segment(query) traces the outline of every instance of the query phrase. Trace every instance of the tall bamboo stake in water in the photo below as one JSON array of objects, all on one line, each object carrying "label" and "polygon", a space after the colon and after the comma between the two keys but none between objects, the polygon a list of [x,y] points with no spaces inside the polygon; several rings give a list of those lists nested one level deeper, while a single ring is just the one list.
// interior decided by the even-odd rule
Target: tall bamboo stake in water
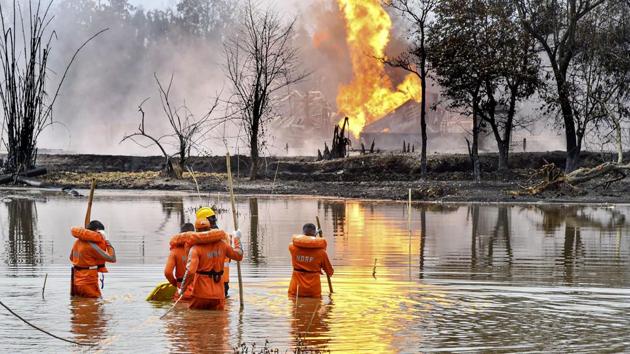
[{"label": "tall bamboo stake in water", "polygon": [[299,299],[299,289],[300,287],[298,283],[297,287],[295,299],[295,305],[294,314],[297,315]]},{"label": "tall bamboo stake in water", "polygon": [[408,243],[409,267],[409,276],[411,279],[411,269],[412,265],[411,252],[412,227],[412,218],[411,214],[412,208],[412,189],[409,189],[408,198],[408,228],[409,232]]},{"label": "tall bamboo stake in water", "polygon": [[277,176],[280,162],[278,160],[277,162],[277,167],[275,172],[273,181],[272,185],[271,194],[275,193],[274,192],[276,181]]},{"label": "tall bamboo stake in water", "polygon": [[[235,198],[233,188],[233,183],[231,169],[231,164],[229,151],[226,155],[226,160],[227,174],[229,186],[230,195],[234,225],[234,229],[238,231],[238,221],[235,203]],[[242,310],[244,306],[243,293],[242,275],[241,270],[240,261],[237,261],[237,270],[239,287],[239,291],[240,309]]]},{"label": "tall bamboo stake in water", "polygon": [[411,230],[411,216],[412,198],[412,191],[413,190],[409,189],[408,198],[408,228],[410,232]]},{"label": "tall bamboo stake in water", "polygon": [[42,296],[43,300],[45,298],[44,293],[45,295],[45,290],[47,281],[48,273],[46,273],[43,286],[42,291]]},{"label": "tall bamboo stake in water", "polygon": [[[319,236],[323,238],[323,233],[321,227],[320,221],[318,216],[316,216],[317,227],[319,231]],[[332,284],[330,276],[327,274],[326,273],[329,289],[329,293],[332,294],[333,292]]]}]

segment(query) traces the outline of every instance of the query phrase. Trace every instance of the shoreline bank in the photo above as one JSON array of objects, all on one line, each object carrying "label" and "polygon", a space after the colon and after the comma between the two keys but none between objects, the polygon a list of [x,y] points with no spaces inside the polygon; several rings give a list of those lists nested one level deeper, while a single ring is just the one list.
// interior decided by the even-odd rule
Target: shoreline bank
[{"label": "shoreline bank", "polygon": [[[451,154],[429,157],[429,174],[426,180],[419,179],[419,156],[415,154],[398,154],[388,153],[358,156],[330,161],[318,161],[308,157],[268,158],[260,180],[250,181],[242,175],[235,179],[235,193],[250,195],[301,195],[342,198],[353,198],[383,200],[406,200],[411,188],[413,201],[433,202],[530,203],[540,202],[561,203],[630,203],[630,180],[621,180],[606,188],[598,188],[596,183],[581,185],[577,190],[562,188],[550,190],[535,196],[513,194],[532,181],[530,176],[541,166],[548,162],[563,164],[561,152],[544,153],[522,153],[512,155],[512,169],[506,173],[498,173],[493,170],[494,153],[482,155],[483,182],[477,183],[471,180],[468,156]],[[38,160],[40,166],[48,168],[49,173],[39,178],[45,188],[59,189],[66,188],[88,188],[93,177],[100,189],[132,190],[181,191],[196,193],[196,180],[202,193],[226,192],[225,157],[192,157],[191,165],[195,178],[187,171],[181,180],[162,177],[160,173],[162,157],[109,156],[99,155],[42,155]],[[233,157],[235,176],[247,170],[249,160],[246,156]],[[606,156],[586,152],[582,159],[585,165],[598,165]]]}]

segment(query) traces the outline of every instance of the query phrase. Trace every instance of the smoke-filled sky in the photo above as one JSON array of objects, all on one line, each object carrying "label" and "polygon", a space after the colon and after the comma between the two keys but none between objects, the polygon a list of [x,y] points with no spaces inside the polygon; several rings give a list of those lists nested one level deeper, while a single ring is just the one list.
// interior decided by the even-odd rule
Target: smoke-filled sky
[{"label": "smoke-filled sky", "polygon": [[[123,136],[136,130],[140,121],[138,106],[144,99],[151,98],[142,105],[146,113],[147,131],[156,136],[168,133],[168,125],[161,110],[154,73],[166,84],[173,75],[172,99],[175,106],[186,105],[192,114],[199,116],[205,114],[218,94],[226,100],[230,88],[225,80],[223,43],[225,38],[233,33],[234,20],[216,20],[208,34],[202,38],[149,12],[153,9],[174,9],[179,0],[129,0],[133,4],[139,6],[145,11],[122,15],[116,11],[98,12],[85,6],[97,0],[55,0],[55,17],[52,27],[57,31],[59,39],[53,43],[51,59],[52,81],[56,80],[75,50],[82,42],[100,29],[109,28],[107,32],[88,44],[80,54],[63,87],[54,111],[56,124],[46,130],[42,136],[39,145],[41,149],[59,149],[72,152],[84,153],[139,155],[159,155],[160,151],[154,147],[143,148],[132,142],[120,142]],[[262,6],[274,6],[283,17],[298,17],[295,42],[301,48],[303,69],[314,73],[296,88],[303,91],[320,90],[334,108],[339,85],[352,81],[351,62],[345,40],[345,24],[335,0],[262,0]],[[235,137],[244,133],[233,125],[213,130],[199,153],[224,154],[226,138],[232,150],[237,144]],[[315,154],[324,142],[324,137],[302,137],[308,150],[291,152],[297,154]],[[270,134],[267,153],[276,153],[283,150],[286,142],[282,136]],[[388,54],[404,47],[402,30],[394,24],[394,39],[389,43]],[[235,4],[230,0],[213,0],[212,4]],[[246,143],[241,140],[239,153],[246,153]],[[221,106],[212,116],[217,117],[224,114]],[[387,72],[394,80],[398,80],[392,72]]]},{"label": "smoke-filled sky", "polygon": [[[261,3],[271,5],[283,10],[292,10],[296,8],[304,8],[310,5],[314,1],[318,0],[265,0]],[[130,3],[137,6],[141,6],[146,9],[155,8],[161,8],[174,7],[178,1],[174,0],[131,0]]]},{"label": "smoke-filled sky", "polygon": [[[216,96],[226,99],[229,93],[229,86],[226,81],[223,66],[224,54],[221,36],[229,35],[230,30],[218,25],[216,37],[200,39],[182,33],[168,34],[179,30],[170,28],[149,28],[138,26],[135,17],[125,22],[108,14],[100,16],[89,14],[82,17],[80,6],[74,5],[73,0],[64,0],[72,4],[70,10],[58,10],[55,15],[54,27],[59,34],[59,40],[53,44],[53,70],[59,71],[82,41],[100,29],[107,27],[111,29],[87,45],[80,55],[63,87],[55,108],[55,120],[59,122],[45,131],[39,144],[40,148],[86,153],[123,154],[160,154],[159,150],[153,147],[145,149],[131,142],[119,142],[124,135],[135,131],[140,121],[138,106],[144,99],[151,97],[143,106],[146,112],[147,130],[154,135],[161,135],[167,132],[168,128],[161,109],[154,73],[165,83],[173,75],[173,102],[179,106],[185,104],[196,116],[203,115],[208,110]],[[224,153],[223,136],[232,137],[244,134],[232,125],[223,130],[215,130],[209,137],[200,153]],[[300,15],[301,9],[310,6],[314,2],[331,0],[268,0],[261,3],[281,10],[287,18]],[[145,14],[153,9],[174,9],[178,0],[131,0],[132,5],[141,6]],[[139,29],[150,32],[141,42]],[[218,108],[213,116],[218,117],[225,113]],[[284,147],[284,142],[277,141],[275,145]],[[151,39],[156,43],[145,43]],[[273,141],[268,147],[274,148]],[[54,4],[64,4],[60,0]],[[301,29],[308,24],[300,24]]]}]

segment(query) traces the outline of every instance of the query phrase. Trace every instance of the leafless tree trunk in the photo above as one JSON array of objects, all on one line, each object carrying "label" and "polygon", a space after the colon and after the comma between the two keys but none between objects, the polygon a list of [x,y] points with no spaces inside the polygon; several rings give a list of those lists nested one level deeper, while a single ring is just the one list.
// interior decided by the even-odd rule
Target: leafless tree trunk
[{"label": "leafless tree trunk", "polygon": [[466,138],[468,150],[469,155],[473,169],[473,178],[475,182],[481,182],[481,169],[479,157],[479,135],[482,131],[481,123],[482,119],[479,115],[479,101],[478,88],[476,91],[470,93],[471,98],[472,118],[473,122],[472,133],[472,143]]},{"label": "leafless tree trunk", "polygon": [[[141,120],[137,132],[124,136],[120,143],[129,140],[144,148],[149,148],[152,144],[158,147],[164,157],[164,165],[163,172],[165,176],[175,178],[181,178],[182,174],[182,171],[176,171],[173,165],[170,154],[166,150],[163,145],[163,140],[166,136],[155,137],[147,132],[145,126],[145,112],[142,106],[148,99],[148,98],[138,105],[138,110],[141,115]],[[143,137],[149,140],[150,144],[146,145],[141,143],[137,140],[138,137]]]},{"label": "leafless tree trunk", "polygon": [[619,164],[623,164],[623,151],[622,134],[621,125],[618,119],[613,118],[613,120],[615,124],[616,140],[617,158],[617,163]]},{"label": "leafless tree trunk", "polygon": [[473,103],[473,132],[473,141],[470,153],[472,161],[473,167],[473,177],[476,182],[481,182],[481,170],[479,156],[479,149],[478,151],[479,143],[479,135],[481,131],[481,120],[478,113],[479,109],[477,108],[475,103]]},{"label": "leafless tree trunk", "polygon": [[623,164],[623,146],[622,123],[622,117],[624,109],[623,103],[619,102],[618,105],[618,112],[611,110],[608,103],[603,103],[602,101],[601,105],[606,113],[607,117],[611,124],[615,135],[615,146],[617,154],[617,164]]},{"label": "leafless tree trunk", "polygon": [[[172,75],[167,86],[163,85],[156,74],[154,74],[155,79],[158,89],[162,109],[171,129],[170,133],[160,136],[147,133],[145,126],[145,113],[142,106],[148,99],[146,99],[140,104],[138,108],[141,115],[141,122],[136,132],[128,135],[124,136],[121,142],[130,140],[145,148],[154,145],[158,147],[165,158],[164,172],[166,176],[174,178],[181,178],[183,173],[186,169],[186,164],[191,154],[191,150],[199,146],[206,136],[209,131],[224,122],[222,119],[212,120],[211,117],[214,111],[218,107],[219,97],[215,99],[208,111],[199,118],[195,117],[185,104],[176,108],[173,104],[170,96],[173,83],[173,77]],[[173,154],[169,154],[164,146],[173,145],[177,151]],[[139,137],[142,137],[150,141],[150,145],[144,145],[135,139]],[[172,159],[175,155],[179,158],[178,165],[173,165]]]},{"label": "leafless tree trunk", "polygon": [[232,87],[232,95],[230,102],[242,124],[247,134],[251,160],[250,180],[257,180],[260,151],[265,144],[265,129],[268,122],[274,118],[273,112],[275,95],[281,90],[304,79],[309,73],[300,72],[298,66],[298,51],[291,42],[295,29],[295,19],[285,25],[281,19],[273,9],[260,10],[249,0],[240,15],[241,20],[240,29],[225,43],[226,65],[227,76]]},{"label": "leafless tree trunk", "polygon": [[78,54],[88,42],[106,30],[103,30],[91,37],[78,48],[65,68],[58,84],[52,91],[47,90],[47,81],[50,70],[48,61],[52,50],[52,42],[56,37],[56,32],[50,28],[53,17],[50,13],[52,0],[46,5],[38,1],[28,1],[26,15],[18,2],[14,0],[8,9],[0,4],[0,24],[2,28],[2,34],[0,38],[0,62],[2,66],[3,74],[0,84],[0,100],[3,110],[3,129],[2,140],[8,152],[6,172],[17,173],[30,169],[35,166],[37,154],[37,140],[44,129],[54,123],[52,113],[54,104],[67,74]]},{"label": "leafless tree trunk", "polygon": [[426,81],[428,76],[427,57],[426,34],[431,24],[430,15],[438,3],[438,0],[392,0],[388,5],[402,13],[403,17],[407,18],[412,24],[412,28],[413,42],[407,52],[396,58],[383,60],[384,62],[394,67],[402,68],[417,75],[421,81],[421,177],[425,178],[427,174],[427,135],[426,114],[427,110],[426,93]]}]

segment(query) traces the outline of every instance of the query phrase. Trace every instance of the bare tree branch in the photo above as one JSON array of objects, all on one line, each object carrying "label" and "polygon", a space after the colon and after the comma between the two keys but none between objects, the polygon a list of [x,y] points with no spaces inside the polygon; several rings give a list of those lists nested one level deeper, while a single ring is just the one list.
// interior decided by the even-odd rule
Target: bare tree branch
[{"label": "bare tree branch", "polygon": [[246,133],[252,161],[250,175],[250,179],[256,179],[258,171],[258,160],[260,151],[265,145],[265,130],[268,122],[276,117],[273,113],[275,94],[284,89],[306,78],[310,74],[299,70],[298,58],[299,54],[298,49],[292,46],[296,20],[294,19],[285,25],[273,9],[260,10],[249,0],[243,9],[241,28],[226,43],[224,48],[226,56],[226,73],[232,87],[232,95],[229,102],[234,114],[240,122]]}]

